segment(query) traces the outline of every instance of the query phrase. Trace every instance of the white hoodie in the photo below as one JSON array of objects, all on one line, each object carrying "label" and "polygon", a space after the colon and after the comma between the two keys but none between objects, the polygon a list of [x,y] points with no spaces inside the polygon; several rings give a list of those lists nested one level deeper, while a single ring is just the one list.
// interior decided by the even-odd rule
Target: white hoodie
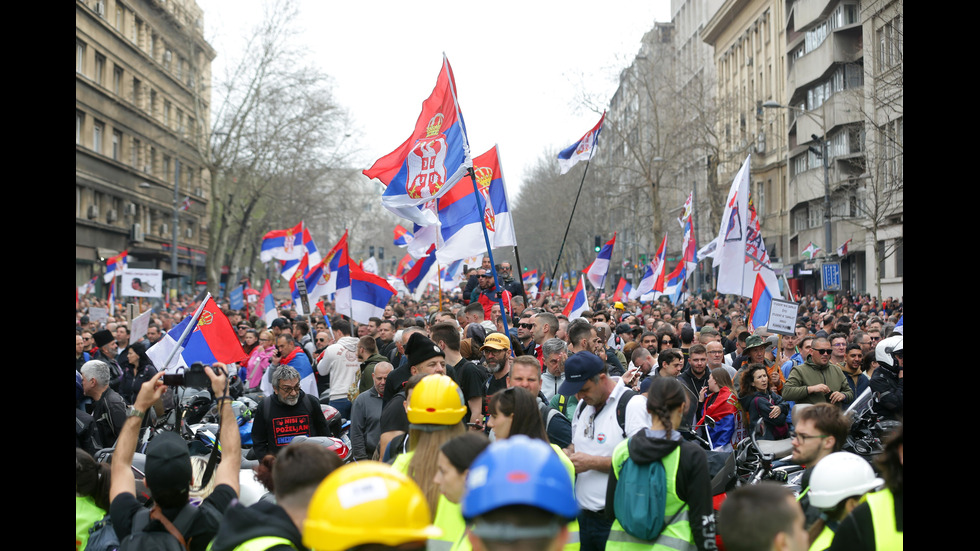
[{"label": "white hoodie", "polygon": [[357,356],[358,337],[344,336],[335,343],[327,347],[317,367],[318,373],[322,376],[330,375],[330,400],[347,399],[349,387],[357,380],[360,362]]}]

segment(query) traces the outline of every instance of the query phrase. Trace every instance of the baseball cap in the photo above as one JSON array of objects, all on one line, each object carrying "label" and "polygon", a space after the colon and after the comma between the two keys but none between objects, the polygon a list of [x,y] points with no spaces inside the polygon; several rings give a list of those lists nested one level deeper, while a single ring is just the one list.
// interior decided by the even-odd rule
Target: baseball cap
[{"label": "baseball cap", "polygon": [[604,365],[603,360],[591,352],[581,351],[570,356],[565,362],[565,380],[559,388],[559,393],[568,396],[577,394],[588,380],[603,371]]},{"label": "baseball cap", "polygon": [[495,332],[488,335],[485,339],[481,350],[489,348],[499,351],[504,350],[510,350],[510,339],[502,333]]},{"label": "baseball cap", "polygon": [[147,484],[152,494],[164,494],[187,493],[192,479],[192,468],[187,443],[177,434],[173,432],[163,432],[155,436],[148,444],[145,463]]}]

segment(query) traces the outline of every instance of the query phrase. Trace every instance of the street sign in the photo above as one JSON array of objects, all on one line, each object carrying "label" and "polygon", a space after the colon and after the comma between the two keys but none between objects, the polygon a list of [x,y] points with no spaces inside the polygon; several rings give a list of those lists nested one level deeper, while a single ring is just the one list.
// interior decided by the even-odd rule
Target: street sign
[{"label": "street sign", "polygon": [[842,291],[842,285],[841,266],[839,262],[834,262],[832,263],[823,263],[821,266],[822,289],[826,291]]}]

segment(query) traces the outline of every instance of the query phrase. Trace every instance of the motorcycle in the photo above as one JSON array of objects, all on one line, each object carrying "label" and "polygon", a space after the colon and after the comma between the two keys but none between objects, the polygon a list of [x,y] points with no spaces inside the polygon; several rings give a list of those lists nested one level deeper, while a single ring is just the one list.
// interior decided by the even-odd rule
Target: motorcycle
[{"label": "motorcycle", "polygon": [[762,419],[759,419],[751,428],[749,437],[742,439],[735,448],[737,486],[756,484],[764,480],[774,481],[791,487],[795,491],[799,491],[804,470],[802,466],[794,464],[776,464],[789,460],[793,450],[792,438],[776,440],[758,440],[757,436],[765,433]]},{"label": "motorcycle", "polygon": [[900,422],[881,418],[880,414],[876,412],[875,407],[879,402],[880,395],[868,388],[845,410],[845,415],[851,420],[851,426],[843,450],[859,455],[870,462],[884,450],[884,442],[892,432],[900,426]]}]

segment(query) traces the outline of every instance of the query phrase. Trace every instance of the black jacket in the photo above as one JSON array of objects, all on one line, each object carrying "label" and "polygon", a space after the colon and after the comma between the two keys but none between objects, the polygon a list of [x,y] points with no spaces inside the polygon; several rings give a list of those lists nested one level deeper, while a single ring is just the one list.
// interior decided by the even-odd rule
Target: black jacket
[{"label": "black jacket", "polygon": [[122,397],[111,388],[106,388],[99,400],[94,403],[92,411],[92,416],[95,421],[100,442],[102,447],[113,447],[126,419],[126,404]]},{"label": "black jacket", "polygon": [[871,391],[880,393],[880,408],[881,412],[885,418],[896,420],[901,420],[903,415],[904,408],[903,391],[903,379],[898,377],[897,372],[894,372],[885,365],[881,365],[873,373],[870,383]]},{"label": "black jacket", "polygon": [[[284,509],[275,504],[264,501],[260,501],[249,507],[236,504],[227,510],[220,527],[212,543],[211,551],[231,551],[243,543],[259,537],[272,536],[285,538],[291,542],[296,549],[307,550],[302,544],[302,535]],[[289,550],[293,548],[283,545],[268,548],[272,550]]]}]

